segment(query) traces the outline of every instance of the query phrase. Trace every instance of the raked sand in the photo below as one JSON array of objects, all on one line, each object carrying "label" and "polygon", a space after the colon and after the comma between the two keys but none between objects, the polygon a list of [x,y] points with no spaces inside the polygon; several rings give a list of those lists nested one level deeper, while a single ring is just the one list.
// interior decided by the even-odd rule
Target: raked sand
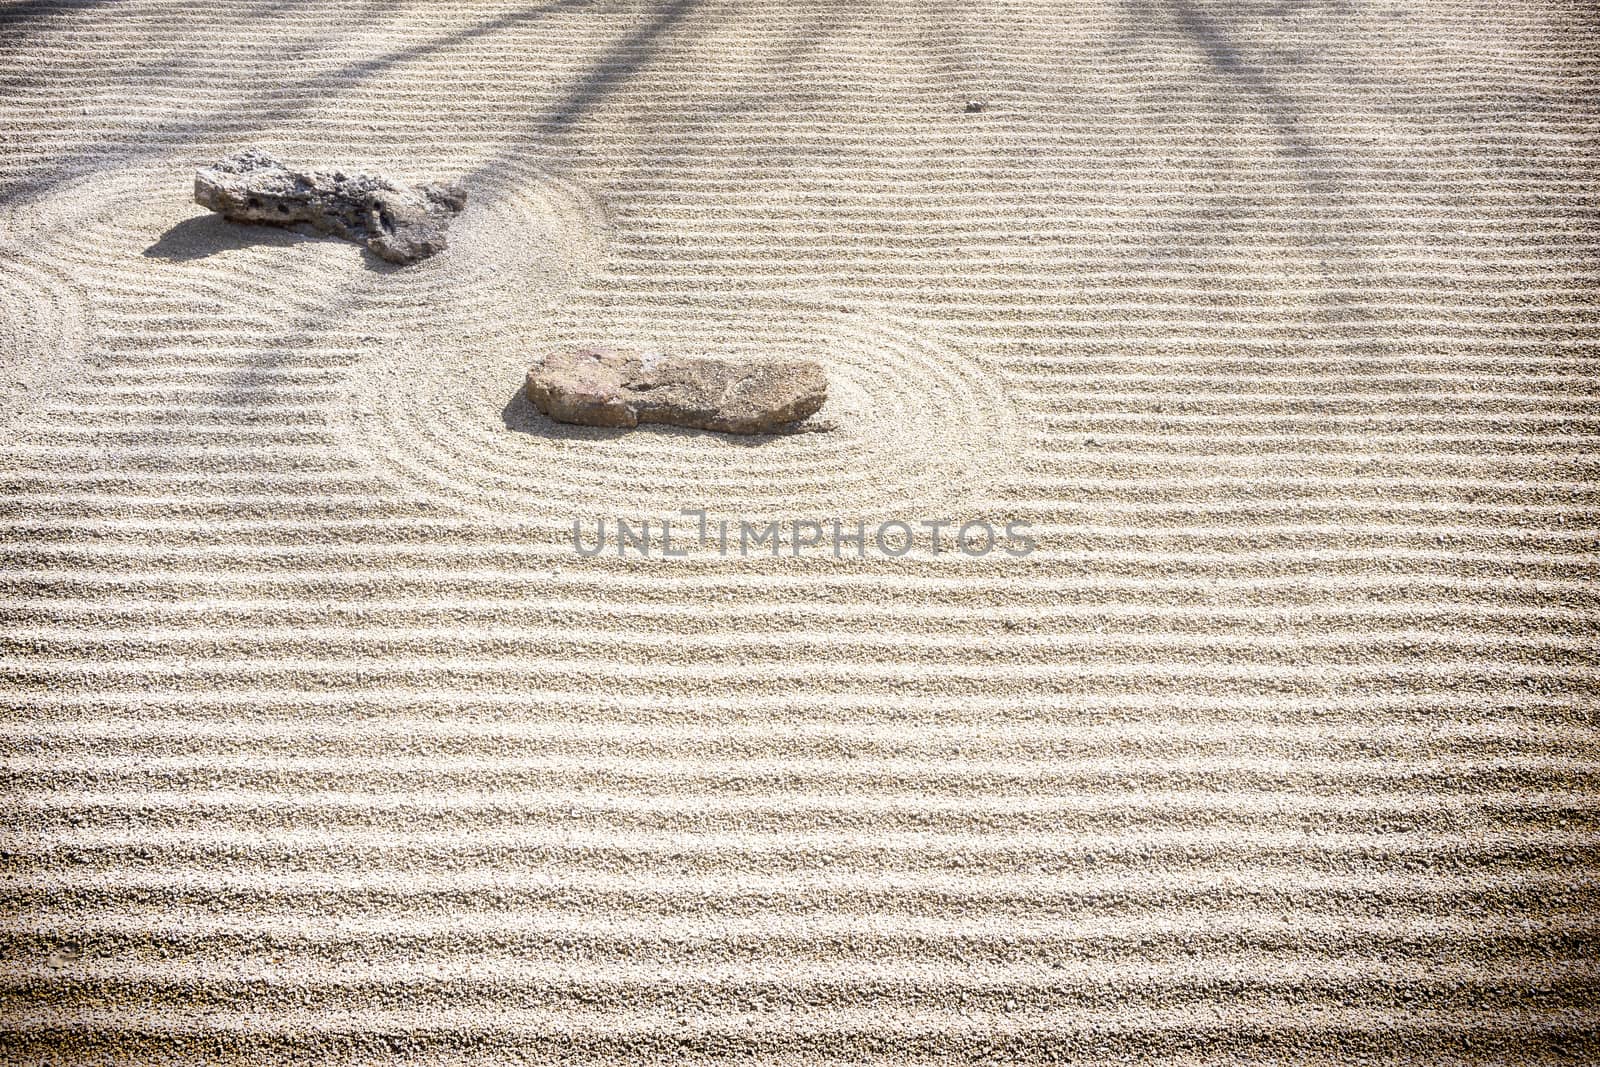
[{"label": "raked sand", "polygon": [[[1600,1056],[1596,550],[1600,488],[1600,15],[1576,0],[701,2],[11,1],[0,4],[0,613],[5,616],[0,1041],[6,1063],[595,1063],[1578,1063]],[[623,434],[551,426],[515,395],[536,349],[591,341],[729,357],[804,355],[829,367],[833,431],[756,442],[668,430]],[[189,202],[193,168],[253,143],[296,163],[467,181],[473,197],[445,255],[398,271],[354,245],[220,223]],[[735,521],[987,519],[1031,524],[1032,556],[580,558],[568,542],[573,519],[667,517],[686,507]]]}]

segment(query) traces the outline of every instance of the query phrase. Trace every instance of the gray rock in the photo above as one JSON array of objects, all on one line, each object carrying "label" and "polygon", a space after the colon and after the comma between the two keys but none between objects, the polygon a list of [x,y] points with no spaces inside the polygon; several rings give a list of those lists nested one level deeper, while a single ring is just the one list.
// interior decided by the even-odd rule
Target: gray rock
[{"label": "gray rock", "polygon": [[820,364],[806,360],[735,363],[710,358],[656,357],[625,350],[583,349],[553,353],[527,373],[526,395],[541,412],[559,421],[606,427],[632,427],[644,423],[661,423],[735,434],[779,433],[819,411],[826,399],[827,379]]},{"label": "gray rock", "polygon": [[234,221],[289,226],[307,225],[321,232],[364,244],[384,260],[406,265],[445,249],[448,222],[466,206],[466,191],[460,183],[427,183],[409,187],[380,176],[293,170],[262,150],[250,149],[195,173],[195,202]]}]

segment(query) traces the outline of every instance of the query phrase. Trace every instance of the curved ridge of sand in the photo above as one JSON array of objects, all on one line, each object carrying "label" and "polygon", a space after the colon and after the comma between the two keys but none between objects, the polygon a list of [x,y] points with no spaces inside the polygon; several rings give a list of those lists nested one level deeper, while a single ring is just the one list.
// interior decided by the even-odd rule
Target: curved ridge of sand
[{"label": "curved ridge of sand", "polygon": [[[707,0],[392,3],[23,2],[0,7],[0,382],[0,504],[5,829],[0,832],[0,1053],[8,1062],[151,1063],[1567,1063],[1597,1058],[1597,611],[1600,31],[1589,3],[882,2]],[[622,435],[549,425],[514,395],[532,350],[597,340],[730,356],[811,355],[830,367],[834,431],[751,443],[670,431]],[[297,161],[468,181],[472,199],[443,256],[397,272],[346,243],[224,224],[189,203],[191,169],[249,143]],[[574,517],[659,518],[696,506],[727,519],[1020,520],[1040,539],[1032,556],[579,558],[567,540]]]}]

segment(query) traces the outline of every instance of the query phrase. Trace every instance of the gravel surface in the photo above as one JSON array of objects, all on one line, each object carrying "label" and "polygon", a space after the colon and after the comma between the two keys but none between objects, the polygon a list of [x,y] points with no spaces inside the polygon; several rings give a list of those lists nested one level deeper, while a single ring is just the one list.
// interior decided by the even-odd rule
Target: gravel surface
[{"label": "gravel surface", "polygon": [[[1600,1058],[1597,685],[1600,393],[1600,22],[1591,3],[1371,2],[469,2],[81,2],[0,4],[0,583],[5,827],[0,834],[0,1059],[46,1064],[448,1064],[1581,1063]],[[829,371],[828,432],[749,441],[662,427],[630,433],[550,424],[518,395],[533,351],[596,344],[723,359],[814,358]],[[191,203],[194,168],[251,144],[314,167],[467,183],[447,252],[399,269],[346,242],[226,223]],[[867,554],[579,554],[572,525],[673,518],[686,508],[725,523],[1025,523],[1034,552]]]}]

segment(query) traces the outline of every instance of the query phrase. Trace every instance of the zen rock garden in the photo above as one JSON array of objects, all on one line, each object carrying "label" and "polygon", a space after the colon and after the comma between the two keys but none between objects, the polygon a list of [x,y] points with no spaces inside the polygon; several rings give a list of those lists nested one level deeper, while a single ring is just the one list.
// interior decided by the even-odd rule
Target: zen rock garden
[{"label": "zen rock garden", "polygon": [[[524,392],[541,413],[557,421],[601,427],[631,428],[650,422],[734,434],[771,434],[789,431],[822,408],[828,383],[822,366],[810,360],[773,360],[739,363],[699,357],[663,357],[631,351],[596,348],[553,353],[528,372]],[[294,169],[263,150],[249,149],[195,173],[194,201],[234,222],[306,228],[364,245],[386,261],[408,265],[445,250],[449,222],[465,208],[467,195],[463,184],[432,182],[411,186],[383,176]]]}]

